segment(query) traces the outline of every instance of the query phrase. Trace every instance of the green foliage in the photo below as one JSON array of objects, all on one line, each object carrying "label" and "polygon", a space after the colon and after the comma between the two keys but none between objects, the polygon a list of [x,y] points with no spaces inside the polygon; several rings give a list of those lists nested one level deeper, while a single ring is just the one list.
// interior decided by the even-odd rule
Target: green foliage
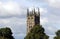
[{"label": "green foliage", "polygon": [[12,32],[10,28],[6,27],[7,28],[1,28],[0,31],[0,39],[2,38],[5,39],[14,39],[12,35]]},{"label": "green foliage", "polygon": [[59,29],[56,33],[56,37],[55,35],[54,39],[60,39],[60,30]]},{"label": "green foliage", "polygon": [[45,31],[43,27],[40,25],[35,25],[27,35],[24,39],[48,39],[50,37],[48,36],[43,32]]}]

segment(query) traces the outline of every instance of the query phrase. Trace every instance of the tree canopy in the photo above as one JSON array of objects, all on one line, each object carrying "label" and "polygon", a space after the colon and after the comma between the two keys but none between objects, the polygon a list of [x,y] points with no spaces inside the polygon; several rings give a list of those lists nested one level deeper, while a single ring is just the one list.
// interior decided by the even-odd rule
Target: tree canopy
[{"label": "tree canopy", "polygon": [[50,37],[48,36],[43,32],[45,31],[43,27],[41,26],[43,25],[35,25],[31,30],[26,36],[24,39],[48,39]]},{"label": "tree canopy", "polygon": [[0,39],[2,38],[5,39],[13,39],[15,38],[11,35],[13,34],[10,28],[6,27],[7,28],[0,28]]},{"label": "tree canopy", "polygon": [[54,39],[60,39],[60,30],[59,29],[56,33],[56,37],[55,35]]}]

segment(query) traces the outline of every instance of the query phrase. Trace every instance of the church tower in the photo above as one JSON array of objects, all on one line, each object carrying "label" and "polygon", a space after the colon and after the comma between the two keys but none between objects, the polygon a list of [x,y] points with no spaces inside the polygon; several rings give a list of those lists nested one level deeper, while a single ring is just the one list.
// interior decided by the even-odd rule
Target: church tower
[{"label": "church tower", "polygon": [[30,9],[27,9],[27,33],[29,33],[33,26],[39,24],[40,24],[40,11],[38,7],[38,11],[34,11],[36,10],[34,9],[31,11],[28,10]]}]

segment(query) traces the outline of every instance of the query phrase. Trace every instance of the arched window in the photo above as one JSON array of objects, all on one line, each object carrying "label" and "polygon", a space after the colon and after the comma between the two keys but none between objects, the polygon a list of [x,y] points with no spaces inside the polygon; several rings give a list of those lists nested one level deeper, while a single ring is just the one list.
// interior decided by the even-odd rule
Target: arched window
[{"label": "arched window", "polygon": [[32,28],[32,26],[29,26],[29,28]]}]

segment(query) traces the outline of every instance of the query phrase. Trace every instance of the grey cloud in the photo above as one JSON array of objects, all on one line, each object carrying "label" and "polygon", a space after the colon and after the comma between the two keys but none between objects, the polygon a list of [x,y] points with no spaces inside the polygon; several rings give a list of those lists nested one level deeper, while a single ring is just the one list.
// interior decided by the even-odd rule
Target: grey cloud
[{"label": "grey cloud", "polygon": [[[34,2],[38,2],[36,3],[40,2],[44,2],[44,0],[30,0],[32,2],[33,1]],[[29,1],[29,0],[28,0],[28,1]]]},{"label": "grey cloud", "polygon": [[[48,18],[48,23],[45,24],[45,25],[42,26],[46,29],[46,32],[48,35],[55,35],[55,32],[60,29],[59,27],[60,27],[60,13],[59,13],[60,12],[60,8],[58,9],[58,8],[49,7],[47,8],[48,11],[47,14],[40,16],[43,17],[44,19],[45,17]],[[53,31],[52,30],[47,29],[48,27],[52,27],[53,28]],[[58,26],[59,26],[59,27]],[[49,31],[49,32],[48,32]]]},{"label": "grey cloud", "polygon": [[26,13],[26,10],[24,6],[23,8],[21,4],[20,6],[17,2],[1,2],[0,7],[0,18],[5,18],[18,17],[22,17],[20,18],[25,17]]},{"label": "grey cloud", "polygon": [[[9,19],[0,19],[0,28],[2,28],[2,27],[8,27],[11,28],[14,36],[18,35],[18,36],[20,36],[20,37],[17,38],[20,38],[21,37],[20,35],[22,34],[25,34],[26,33],[26,19],[24,18],[21,19],[21,18],[17,18],[16,17],[15,18],[13,17],[13,18],[9,18]],[[23,36],[22,36],[23,39]],[[8,22],[7,22],[8,21]],[[19,35],[18,34],[19,34]],[[24,36],[25,36],[25,35]]]}]

